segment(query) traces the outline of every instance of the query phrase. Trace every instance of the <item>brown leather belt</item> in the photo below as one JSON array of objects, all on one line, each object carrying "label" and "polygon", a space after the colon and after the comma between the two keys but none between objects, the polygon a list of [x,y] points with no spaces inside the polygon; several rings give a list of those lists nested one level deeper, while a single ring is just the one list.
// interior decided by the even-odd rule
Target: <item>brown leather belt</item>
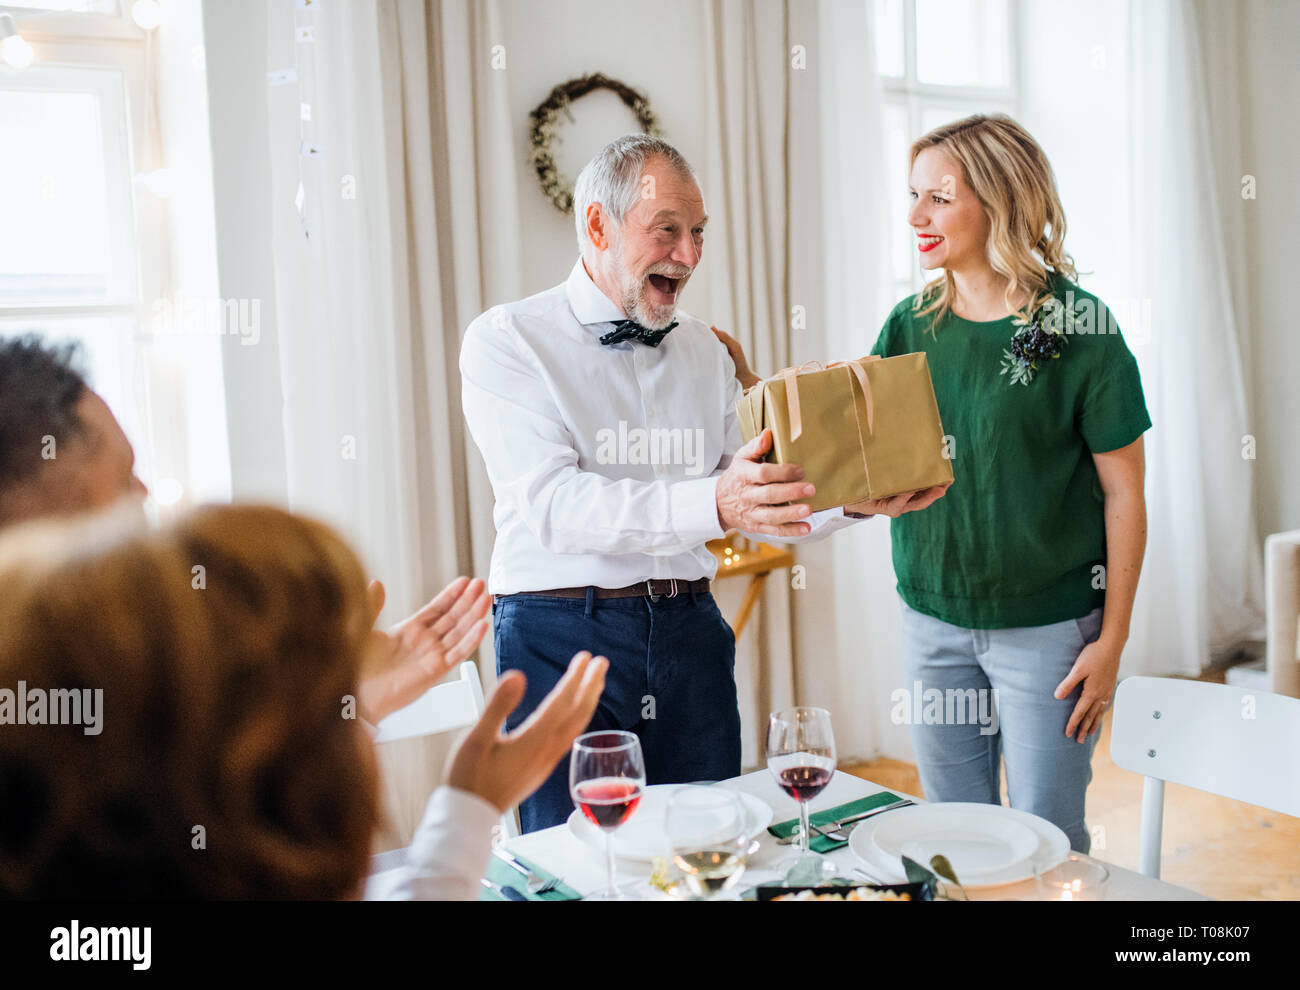
[{"label": "brown leather belt", "polygon": [[[655,579],[616,589],[594,588],[594,597],[598,599],[624,598],[646,596],[655,601],[662,597],[673,598],[681,594],[701,594],[709,592],[710,580],[702,578],[693,582],[675,579]],[[522,594],[574,599],[586,599],[588,587],[568,588],[526,592]]]}]

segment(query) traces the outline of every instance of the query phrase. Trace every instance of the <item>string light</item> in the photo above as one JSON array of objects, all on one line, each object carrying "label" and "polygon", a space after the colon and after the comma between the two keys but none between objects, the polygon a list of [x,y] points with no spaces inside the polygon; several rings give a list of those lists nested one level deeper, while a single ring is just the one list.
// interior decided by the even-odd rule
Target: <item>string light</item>
[{"label": "string light", "polygon": [[146,31],[152,31],[158,27],[162,19],[162,7],[156,0],[136,0],[131,9],[131,17],[139,27]]},{"label": "string light", "polygon": [[140,173],[135,176],[135,181],[137,185],[157,197],[165,199],[171,197],[172,187],[172,176],[169,170],[165,168],[158,168],[148,172]]},{"label": "string light", "polygon": [[35,57],[34,49],[19,33],[13,16],[9,14],[0,14],[0,58],[13,69],[21,70],[31,65]]},{"label": "string light", "polygon": [[180,482],[173,478],[165,477],[158,480],[152,489],[151,493],[155,502],[162,506],[171,506],[179,502],[185,492]]}]

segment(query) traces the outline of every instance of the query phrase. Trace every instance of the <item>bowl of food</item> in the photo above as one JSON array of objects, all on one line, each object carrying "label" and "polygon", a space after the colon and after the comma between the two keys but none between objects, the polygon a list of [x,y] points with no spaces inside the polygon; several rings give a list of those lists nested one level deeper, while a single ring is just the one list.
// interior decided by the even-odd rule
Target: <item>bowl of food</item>
[{"label": "bowl of food", "polygon": [[925,883],[906,883],[902,884],[835,884],[791,887],[776,885],[766,885],[755,888],[755,899],[759,901],[838,901],[847,900],[870,901],[907,901],[932,900],[930,889]]}]

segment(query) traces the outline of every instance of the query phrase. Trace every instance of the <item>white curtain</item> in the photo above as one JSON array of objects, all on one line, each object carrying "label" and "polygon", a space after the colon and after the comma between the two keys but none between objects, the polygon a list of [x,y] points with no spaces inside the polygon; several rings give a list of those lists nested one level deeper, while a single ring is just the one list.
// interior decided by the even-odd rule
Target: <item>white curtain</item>
[{"label": "white curtain", "polygon": [[[890,247],[904,232],[892,228],[889,202],[901,192],[891,187],[883,143],[884,94],[875,68],[874,25],[868,18],[869,4],[836,0],[822,4],[820,75],[822,142],[820,225],[824,245],[826,352],[834,358],[862,357],[872,350],[885,313],[895,304]],[[889,696],[904,681],[901,663],[901,622],[888,520],[877,517],[833,536],[830,548],[834,584],[820,590],[833,600],[834,664],[826,664],[813,696],[831,700],[838,741],[844,754],[868,757],[883,755],[904,759],[912,753],[907,727],[891,723]]]},{"label": "white curtain", "polygon": [[[711,0],[707,8],[706,145],[701,175],[710,215],[707,268],[712,300],[710,318],[739,338],[756,372],[765,375],[806,360],[865,355],[874,343],[875,330],[863,323],[862,311],[876,312],[877,272],[889,272],[882,239],[886,216],[881,202],[864,191],[884,181],[879,141],[882,101],[864,3],[847,0],[795,3],[784,0]],[[841,757],[869,757],[877,751],[872,686],[881,666],[892,661],[886,638],[862,625],[864,601],[888,567],[888,540],[877,533],[840,533],[823,542],[798,545],[794,553],[803,578],[797,585],[788,572],[775,572],[768,580],[758,612],[738,646],[737,673],[744,728],[744,765],[762,766],[762,739],[770,710],[795,703],[830,707]],[[734,610],[740,592],[723,581],[718,589],[724,608]],[[871,545],[878,559],[865,566],[857,552]],[[898,622],[896,606],[887,621]]]},{"label": "white curtain", "polygon": [[1262,634],[1262,564],[1253,511],[1253,462],[1243,457],[1243,439],[1249,433],[1242,358],[1247,311],[1233,245],[1240,243],[1239,177],[1223,170],[1236,124],[1221,95],[1238,77],[1234,46],[1219,33],[1206,35],[1200,17],[1231,20],[1189,0],[1106,0],[1086,6],[1061,2],[1022,6],[1022,121],[1043,144],[1058,173],[1070,229],[1066,242],[1085,274],[1080,281],[1112,307],[1140,366],[1153,428],[1146,435],[1149,541],[1122,673],[1196,674],[1243,639]]},{"label": "white curtain", "polygon": [[[284,405],[281,427],[285,434],[290,507],[317,515],[341,527],[388,590],[385,623],[406,616],[458,573],[487,574],[492,534],[490,490],[461,418],[457,362],[460,334],[471,319],[497,300],[520,297],[514,152],[502,76],[489,67],[496,15],[496,0],[361,0],[296,11],[293,0],[276,0],[268,8],[269,56],[275,68],[297,65],[298,81],[270,89],[276,299]],[[394,845],[408,837],[441,770],[443,746],[416,739],[387,745],[383,752]],[[490,685],[495,666],[486,644],[479,665]],[[310,25],[312,40],[294,35]],[[300,181],[303,207],[294,205]]]}]

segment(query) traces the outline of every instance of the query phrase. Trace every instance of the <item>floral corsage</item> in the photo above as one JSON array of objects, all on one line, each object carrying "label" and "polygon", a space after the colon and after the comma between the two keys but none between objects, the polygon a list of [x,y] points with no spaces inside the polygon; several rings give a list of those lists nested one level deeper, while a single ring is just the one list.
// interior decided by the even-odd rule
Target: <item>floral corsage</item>
[{"label": "floral corsage", "polygon": [[1074,332],[1079,316],[1054,297],[1049,299],[1026,321],[1018,316],[1012,323],[1020,328],[1012,336],[1009,349],[1004,349],[1001,374],[1008,375],[1008,384],[1028,385],[1033,378],[1040,361],[1059,358],[1070,333]]}]

